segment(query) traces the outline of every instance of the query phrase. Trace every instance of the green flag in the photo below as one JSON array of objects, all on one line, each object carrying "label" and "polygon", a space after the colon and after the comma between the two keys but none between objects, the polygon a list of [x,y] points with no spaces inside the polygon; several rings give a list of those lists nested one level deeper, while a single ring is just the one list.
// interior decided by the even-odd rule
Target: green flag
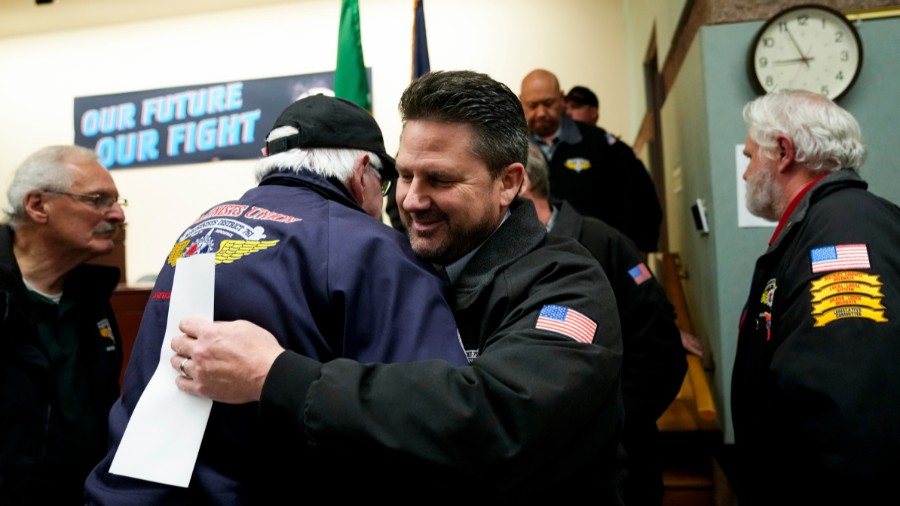
[{"label": "green flag", "polygon": [[371,112],[371,103],[369,97],[369,90],[362,50],[361,42],[358,0],[342,0],[337,57],[334,88],[335,96],[351,101]]}]

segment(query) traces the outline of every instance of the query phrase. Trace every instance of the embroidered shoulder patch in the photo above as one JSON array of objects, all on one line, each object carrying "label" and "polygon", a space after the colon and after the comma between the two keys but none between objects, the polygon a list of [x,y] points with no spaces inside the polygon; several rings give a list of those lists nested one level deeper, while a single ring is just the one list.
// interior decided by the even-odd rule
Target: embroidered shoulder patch
[{"label": "embroidered shoulder patch", "polygon": [[592,343],[597,324],[584,315],[570,308],[556,305],[544,305],[540,312],[535,327],[537,329],[548,330],[565,336],[582,343]]},{"label": "embroidered shoulder patch", "polygon": [[639,285],[648,280],[652,278],[652,275],[647,267],[645,263],[641,262],[641,263],[634,267],[628,270],[628,274],[631,276],[635,283],[635,284]]},{"label": "embroidered shoulder patch", "polygon": [[112,331],[111,325],[108,319],[104,318],[97,322],[97,327],[101,338],[110,340],[106,347],[106,351],[111,351],[115,350],[116,346],[116,339]]},{"label": "embroidered shoulder patch", "polygon": [[883,302],[884,295],[881,290],[883,283],[879,280],[879,276],[856,271],[840,271],[825,275],[813,281],[810,286],[811,302],[811,314],[814,318],[814,327],[822,327],[834,321],[847,318],[864,318],[880,323],[889,321],[884,317],[885,309]]},{"label": "embroidered shoulder patch", "polygon": [[866,244],[843,244],[814,248],[810,250],[810,256],[812,273],[851,269],[866,269],[870,268],[869,258]]},{"label": "embroidered shoulder patch", "polygon": [[565,160],[564,164],[565,167],[570,170],[573,170],[577,173],[591,168],[591,164],[590,160],[583,158],[573,158]]}]

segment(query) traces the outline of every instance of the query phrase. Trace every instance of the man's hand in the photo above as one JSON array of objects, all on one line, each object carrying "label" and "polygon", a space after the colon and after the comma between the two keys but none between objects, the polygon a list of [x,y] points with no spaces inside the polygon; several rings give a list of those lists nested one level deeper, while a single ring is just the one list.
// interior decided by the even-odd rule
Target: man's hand
[{"label": "man's hand", "polygon": [[186,318],[179,323],[179,330],[185,334],[172,337],[171,347],[176,353],[169,362],[179,375],[176,379],[177,387],[186,392],[221,402],[233,404],[240,404],[259,400],[265,379],[275,360],[284,350],[272,334],[260,327],[247,321],[213,322],[198,318]]},{"label": "man's hand", "polygon": [[699,339],[695,336],[680,329],[681,338],[684,349],[690,353],[695,355],[701,358],[703,358],[704,353],[702,345]]}]

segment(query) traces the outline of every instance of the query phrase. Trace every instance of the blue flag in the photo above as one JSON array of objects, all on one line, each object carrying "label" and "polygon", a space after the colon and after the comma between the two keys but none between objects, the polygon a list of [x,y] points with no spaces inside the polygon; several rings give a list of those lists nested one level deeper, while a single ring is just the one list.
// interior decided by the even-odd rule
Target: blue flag
[{"label": "blue flag", "polygon": [[430,65],[427,42],[423,0],[414,0],[415,10],[413,29],[412,64],[412,81],[430,71]]}]

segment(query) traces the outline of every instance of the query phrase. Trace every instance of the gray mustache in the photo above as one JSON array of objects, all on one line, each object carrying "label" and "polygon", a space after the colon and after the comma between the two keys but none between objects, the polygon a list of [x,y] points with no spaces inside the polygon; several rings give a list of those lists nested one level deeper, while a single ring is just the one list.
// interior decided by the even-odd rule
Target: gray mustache
[{"label": "gray mustache", "polygon": [[98,234],[117,233],[123,228],[121,224],[109,222],[104,222],[97,226],[94,231]]}]

